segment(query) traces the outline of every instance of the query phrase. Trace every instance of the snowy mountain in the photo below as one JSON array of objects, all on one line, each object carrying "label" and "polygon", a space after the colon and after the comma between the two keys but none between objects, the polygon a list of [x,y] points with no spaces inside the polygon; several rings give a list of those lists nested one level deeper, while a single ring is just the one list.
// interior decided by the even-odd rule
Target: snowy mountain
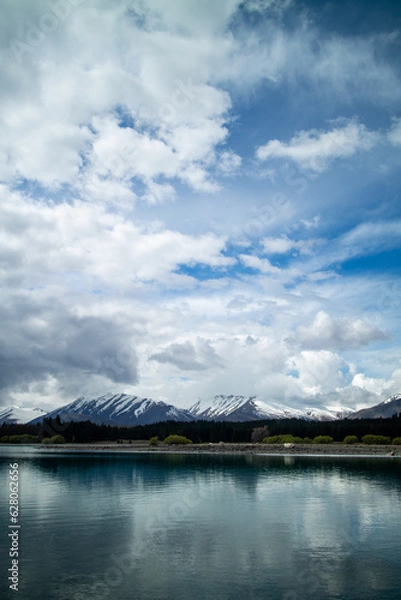
[{"label": "snowy mountain", "polygon": [[327,408],[320,409],[316,408],[306,408],[304,411],[304,418],[308,418],[311,420],[321,421],[338,420],[349,418],[354,412],[353,409],[341,407],[331,407]]},{"label": "snowy mountain", "polygon": [[[184,409],[180,409],[164,402],[123,394],[109,394],[98,398],[89,399],[81,397],[69,404],[46,414],[44,418],[55,418],[59,415],[62,422],[71,421],[82,421],[89,420],[93,423],[124,426],[143,425],[167,420],[182,421],[193,421],[192,415]],[[37,423],[42,421],[44,417],[33,419],[32,423]]]},{"label": "snowy mountain", "polygon": [[362,409],[356,412],[349,416],[350,419],[360,419],[364,418],[368,419],[373,418],[391,418],[395,415],[401,415],[401,395],[399,394],[390,397],[378,404],[372,407],[368,408]]},{"label": "snowy mountain", "polygon": [[189,410],[192,415],[198,419],[212,420],[217,421],[248,421],[270,419],[280,419],[293,418],[309,420],[331,420],[343,418],[345,414],[351,414],[348,410],[339,413],[340,409],[334,409],[336,410],[308,408],[304,410],[295,409],[290,407],[283,407],[276,404],[267,404],[253,397],[217,395],[210,404],[200,400],[192,406]]},{"label": "snowy mountain", "polygon": [[401,395],[393,396],[373,407],[354,412],[350,409],[332,407],[326,408],[305,408],[301,410],[272,403],[267,404],[254,397],[248,397],[232,395],[217,395],[209,401],[199,400],[189,409],[183,409],[164,402],[125,394],[109,394],[96,398],[81,397],[71,403],[45,414],[42,410],[15,407],[0,410],[0,422],[33,423],[42,422],[44,418],[55,418],[59,415],[63,422],[89,420],[96,424],[105,424],[123,426],[143,425],[167,420],[180,421],[206,420],[213,421],[249,421],[292,418],[319,421],[333,420],[347,418],[388,418],[401,413]]},{"label": "snowy mountain", "polygon": [[62,422],[89,420],[96,424],[104,424],[125,426],[149,424],[165,420],[186,421],[200,420],[241,422],[269,419],[296,418],[312,420],[331,419],[337,418],[322,411],[314,410],[307,414],[299,409],[285,408],[272,404],[268,405],[252,397],[219,395],[214,397],[211,402],[199,401],[188,410],[178,408],[160,401],[157,402],[147,398],[140,398],[123,394],[114,395],[109,394],[98,398],[89,399],[82,397],[67,405],[35,418],[32,423],[39,423],[45,418],[55,418],[59,415]]},{"label": "snowy mountain", "polygon": [[[286,418],[285,410],[279,407],[272,405],[268,405],[258,400],[254,397],[216,395],[210,403],[200,400],[191,407],[189,411],[196,419],[216,421],[246,421],[281,418]],[[299,410],[293,412],[301,414]],[[291,416],[299,416],[297,415],[291,413]]]},{"label": "snowy mountain", "polygon": [[24,424],[36,418],[39,418],[46,414],[45,411],[38,408],[34,408],[11,406],[13,407],[6,408],[0,407],[0,425],[4,423],[10,423]]}]

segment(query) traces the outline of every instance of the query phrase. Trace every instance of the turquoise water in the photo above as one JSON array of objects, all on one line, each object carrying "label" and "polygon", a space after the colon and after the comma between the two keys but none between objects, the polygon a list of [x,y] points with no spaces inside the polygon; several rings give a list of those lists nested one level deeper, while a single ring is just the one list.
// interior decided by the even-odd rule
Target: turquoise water
[{"label": "turquoise water", "polygon": [[[96,453],[46,453],[38,449],[2,447],[0,451],[0,598],[26,600],[215,600],[299,600],[304,599],[391,600],[401,597],[401,462],[397,459],[378,458],[374,459],[281,457],[262,456]],[[7,572],[12,560],[9,556],[8,467],[10,462],[19,464],[19,593],[8,589]]]}]

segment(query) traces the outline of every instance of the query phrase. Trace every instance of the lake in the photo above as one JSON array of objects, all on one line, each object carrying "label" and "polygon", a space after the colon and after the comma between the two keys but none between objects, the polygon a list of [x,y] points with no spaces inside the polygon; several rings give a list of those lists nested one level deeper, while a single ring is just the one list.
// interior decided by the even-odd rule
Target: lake
[{"label": "lake", "polygon": [[[401,461],[396,458],[309,457],[246,455],[192,455],[168,453],[73,453],[44,451],[37,448],[0,447],[1,494],[0,499],[0,598],[26,600],[298,600],[310,598],[317,600],[391,600],[401,597]],[[9,510],[9,463],[18,463],[19,499],[18,529],[14,529]],[[9,588],[10,549],[13,539],[18,547],[18,594]]]}]

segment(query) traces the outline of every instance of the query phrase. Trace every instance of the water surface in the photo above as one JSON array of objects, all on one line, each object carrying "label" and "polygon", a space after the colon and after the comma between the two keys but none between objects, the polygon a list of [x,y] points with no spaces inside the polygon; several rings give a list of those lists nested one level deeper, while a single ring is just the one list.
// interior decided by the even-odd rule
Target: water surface
[{"label": "water surface", "polygon": [[[321,457],[158,454],[152,453],[51,453],[32,448],[2,447],[0,451],[1,494],[0,499],[0,597],[24,600],[214,600],[259,600],[341,599],[398,600],[401,586],[401,496],[400,459],[332,458]],[[9,523],[7,478],[9,461],[19,463],[20,480],[19,595],[8,589],[7,570],[10,566],[8,530]]]}]

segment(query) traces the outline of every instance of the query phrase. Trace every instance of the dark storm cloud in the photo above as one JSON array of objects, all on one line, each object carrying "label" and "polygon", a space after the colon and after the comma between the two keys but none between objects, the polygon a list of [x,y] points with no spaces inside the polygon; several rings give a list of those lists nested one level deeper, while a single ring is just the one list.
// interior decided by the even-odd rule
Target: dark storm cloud
[{"label": "dark storm cloud", "polygon": [[127,324],[104,317],[90,316],[81,317],[74,314],[58,300],[39,304],[25,297],[15,299],[12,305],[3,306],[0,310],[0,318],[2,325],[0,336],[0,389],[17,387],[22,389],[32,382],[44,380],[49,376],[57,377],[66,380],[82,380],[85,376],[98,375],[103,376],[114,382],[133,384],[138,380],[136,351],[127,342]]},{"label": "dark storm cloud", "polygon": [[162,351],[151,356],[151,359],[163,363],[170,363],[185,371],[192,370],[198,371],[221,365],[221,361],[214,349],[211,345],[209,341],[197,338],[196,347],[189,341],[182,343],[173,343]]}]

